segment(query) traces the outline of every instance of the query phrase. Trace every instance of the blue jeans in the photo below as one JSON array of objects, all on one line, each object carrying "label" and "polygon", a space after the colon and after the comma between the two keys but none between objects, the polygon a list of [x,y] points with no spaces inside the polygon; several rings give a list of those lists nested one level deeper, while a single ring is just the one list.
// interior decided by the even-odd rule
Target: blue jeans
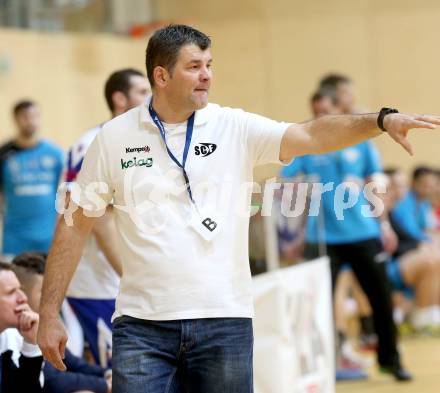
[{"label": "blue jeans", "polygon": [[123,316],[115,319],[113,326],[113,393],[253,393],[253,371],[252,367],[253,349],[253,339],[252,320],[248,318],[218,318],[168,321],[152,321]]}]

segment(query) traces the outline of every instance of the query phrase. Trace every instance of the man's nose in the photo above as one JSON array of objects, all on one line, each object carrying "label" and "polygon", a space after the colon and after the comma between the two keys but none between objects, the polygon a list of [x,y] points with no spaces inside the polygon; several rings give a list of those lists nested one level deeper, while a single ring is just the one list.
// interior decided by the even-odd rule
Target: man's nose
[{"label": "man's nose", "polygon": [[207,67],[203,67],[200,75],[200,79],[203,81],[207,81],[211,79],[211,70]]},{"label": "man's nose", "polygon": [[22,304],[27,302],[28,300],[26,294],[21,290],[19,290],[18,300],[19,304]]}]

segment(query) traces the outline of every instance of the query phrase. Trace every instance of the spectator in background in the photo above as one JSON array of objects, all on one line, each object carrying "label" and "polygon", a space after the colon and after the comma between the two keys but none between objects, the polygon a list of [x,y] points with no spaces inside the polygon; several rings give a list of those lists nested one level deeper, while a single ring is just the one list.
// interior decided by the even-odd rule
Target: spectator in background
[{"label": "spectator in background", "polygon": [[36,251],[47,252],[51,243],[54,231],[56,216],[55,204],[56,194],[63,168],[63,154],[61,149],[53,144],[39,137],[40,119],[40,112],[34,101],[24,100],[17,103],[12,110],[18,132],[15,138],[0,148],[0,189],[3,199],[3,255],[15,255],[25,251]]},{"label": "spectator in background", "polygon": [[[107,378],[105,378],[106,370],[98,366],[89,364],[83,359],[75,356],[66,348],[65,357],[65,361],[67,368],[66,372],[62,372],[56,369],[46,361],[43,368],[44,376],[44,381],[43,393],[59,393],[84,391],[98,393],[111,393],[111,372],[107,373]],[[17,276],[28,299],[29,304],[33,311],[38,313],[39,309],[45,264],[45,257],[40,254],[34,253],[24,253],[17,256],[13,259],[12,264],[14,271]]]},{"label": "spectator in background", "polygon": [[343,114],[353,114],[365,112],[356,106],[356,99],[351,79],[345,75],[339,74],[330,74],[323,77],[320,81],[319,86],[319,90],[323,90],[332,91],[336,96],[338,100],[338,105],[339,111]]},{"label": "spectator in background", "polygon": [[410,235],[414,238],[420,241],[427,241],[432,240],[434,225],[433,209],[431,204],[431,200],[436,192],[437,180],[437,176],[434,170],[428,167],[422,166],[416,168],[413,172],[411,189],[398,201],[390,214],[402,228]]},{"label": "spectator in background", "polygon": [[38,314],[30,310],[26,296],[20,288],[20,284],[9,263],[0,262],[0,393],[12,393],[25,392],[36,393],[41,392],[40,376],[43,359],[41,352],[36,344],[36,335],[39,321]]},{"label": "spectator in background", "polygon": [[[283,168],[281,175],[287,178],[302,174],[313,179],[313,181],[325,184],[334,182],[335,188],[319,195],[321,208],[318,216],[308,216],[305,235],[306,246],[305,257],[310,258],[319,257],[319,242],[325,242],[331,264],[333,287],[343,265],[349,264],[371,304],[375,329],[378,336],[377,359],[382,371],[392,374],[397,380],[404,381],[412,379],[410,375],[402,366],[397,348],[396,330],[393,319],[391,297],[385,270],[385,256],[381,239],[381,227],[378,219],[366,216],[362,212],[362,205],[369,205],[364,193],[360,192],[359,197],[352,207],[344,211],[342,220],[337,218],[336,213],[344,203],[336,194],[336,186],[346,184],[348,188],[355,182],[360,189],[376,174],[382,171],[378,154],[371,142],[367,141],[338,151],[324,154],[298,157],[289,165]],[[312,108],[316,117],[326,114],[335,114],[341,110],[335,89],[323,88],[312,97]]]},{"label": "spectator in background", "polygon": [[[67,291],[67,296],[69,303],[75,312],[84,332],[85,339],[96,363],[104,367],[111,366],[112,337],[111,332],[111,318],[115,308],[115,299],[118,291],[119,279],[122,273],[121,265],[116,247],[117,242],[112,210],[112,206],[108,206],[105,216],[99,218],[94,226],[92,235],[88,237],[80,262]],[[113,118],[143,103],[149,90],[146,78],[140,71],[132,69],[123,69],[112,73],[106,82],[104,91],[107,104]],[[73,145],[68,153],[67,176],[66,180],[70,188],[81,168],[84,157],[90,145],[101,128],[99,125],[87,131]]]},{"label": "spectator in background", "polygon": [[[384,197],[385,205],[390,212],[389,216],[390,224],[398,237],[398,246],[391,258],[387,263],[387,273],[395,291],[400,291],[411,298],[415,290],[415,309],[412,315],[412,324],[417,331],[440,334],[440,250],[437,245],[429,241],[429,237],[425,232],[431,217],[430,207],[423,197],[427,198],[432,192],[430,188],[435,175],[429,168],[417,168],[414,172],[414,191],[405,192],[404,175],[401,170],[391,169],[386,170],[389,180],[389,188]],[[397,202],[400,210],[393,209]],[[417,194],[421,199],[417,200]]]}]

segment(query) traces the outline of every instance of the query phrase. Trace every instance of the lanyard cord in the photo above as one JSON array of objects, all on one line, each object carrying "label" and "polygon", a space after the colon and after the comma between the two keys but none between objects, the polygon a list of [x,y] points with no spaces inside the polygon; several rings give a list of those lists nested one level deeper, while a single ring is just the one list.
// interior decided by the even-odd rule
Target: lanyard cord
[{"label": "lanyard cord", "polygon": [[193,131],[194,126],[195,112],[188,118],[187,125],[184,150],[182,159],[182,163],[180,163],[168,147],[166,139],[166,133],[163,124],[155,111],[152,106],[152,101],[150,101],[149,108],[149,112],[152,119],[155,124],[158,128],[161,136],[165,144],[166,149],[169,156],[173,161],[176,165],[182,169],[183,174],[186,184],[188,193],[191,201],[195,203],[193,199],[189,178],[185,168],[186,163],[189,149],[191,142]]}]

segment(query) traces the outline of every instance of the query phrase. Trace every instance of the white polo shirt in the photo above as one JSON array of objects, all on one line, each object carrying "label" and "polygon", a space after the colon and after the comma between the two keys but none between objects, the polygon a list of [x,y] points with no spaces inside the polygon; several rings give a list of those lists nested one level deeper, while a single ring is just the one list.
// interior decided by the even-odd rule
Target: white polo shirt
[{"label": "white polo shirt", "polygon": [[[129,111],[106,123],[88,150],[77,181],[83,191],[80,198],[72,195],[88,214],[95,214],[113,200],[123,271],[114,317],[123,315],[152,320],[167,320],[224,317],[253,317],[253,306],[248,251],[248,234],[251,187],[254,166],[271,162],[279,163],[280,140],[289,124],[277,122],[255,114],[211,104],[196,112],[192,139],[187,159],[186,168],[197,209],[214,213],[219,226],[218,235],[208,242],[188,224],[195,210],[186,189],[182,171],[169,157],[158,129],[149,115],[147,103]],[[166,125],[168,146],[181,161],[185,138],[186,124],[173,126]]]}]

